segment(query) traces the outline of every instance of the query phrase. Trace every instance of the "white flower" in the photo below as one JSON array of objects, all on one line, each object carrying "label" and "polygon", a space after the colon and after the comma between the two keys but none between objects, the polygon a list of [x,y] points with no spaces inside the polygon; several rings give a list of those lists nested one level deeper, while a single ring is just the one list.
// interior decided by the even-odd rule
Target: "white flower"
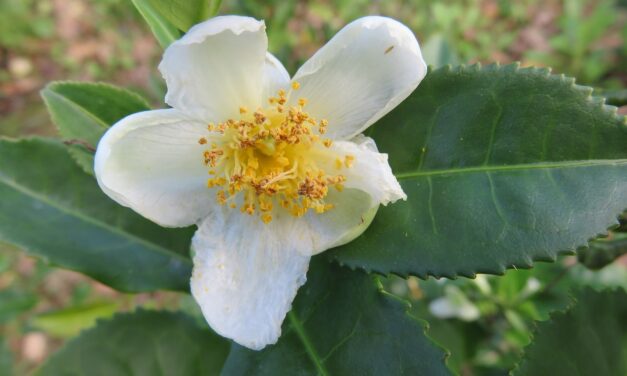
[{"label": "white flower", "polygon": [[192,241],[194,268],[190,289],[214,331],[254,350],[276,342],[281,332],[281,325],[300,286],[305,282],[310,256],[350,241],[365,230],[379,205],[407,198],[387,163],[387,155],[378,153],[374,140],[359,134],[409,96],[427,72],[417,40],[409,29],[391,18],[365,17],[350,23],[300,68],[292,80],[281,63],[268,52],[264,22],[245,17],[223,15],[194,26],[185,36],[167,48],[159,68],[168,86],[166,101],[172,108],[129,115],[113,126],[101,139],[96,153],[95,170],[99,185],[110,197],[164,227],[199,225]]}]

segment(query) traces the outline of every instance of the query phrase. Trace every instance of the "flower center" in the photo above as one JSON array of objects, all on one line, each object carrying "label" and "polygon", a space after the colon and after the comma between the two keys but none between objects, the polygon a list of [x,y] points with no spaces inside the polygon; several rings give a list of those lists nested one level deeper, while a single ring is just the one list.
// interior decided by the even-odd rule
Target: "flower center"
[{"label": "flower center", "polygon": [[[331,165],[337,170],[350,167],[354,159],[351,155],[341,156],[331,150],[332,141],[324,137],[328,123],[325,119],[318,121],[305,112],[306,99],[300,98],[297,106],[286,106],[287,98],[285,90],[279,90],[277,97],[269,97],[269,107],[251,112],[242,107],[239,120],[230,119],[220,124],[208,124],[209,136],[200,138],[198,143],[209,146],[202,156],[211,176],[207,182],[208,188],[217,188],[216,197],[217,202],[250,215],[259,215],[264,224],[271,221],[273,211],[277,205],[298,218],[311,210],[317,213],[323,213],[332,209],[333,205],[325,202],[330,188],[342,191],[345,175],[327,173]],[[295,81],[291,87],[296,91],[299,86]]]}]

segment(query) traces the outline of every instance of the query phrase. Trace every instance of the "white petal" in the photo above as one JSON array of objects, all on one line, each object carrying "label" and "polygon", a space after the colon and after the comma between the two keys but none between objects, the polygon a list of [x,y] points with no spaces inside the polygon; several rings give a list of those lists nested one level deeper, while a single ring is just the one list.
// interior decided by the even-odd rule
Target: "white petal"
[{"label": "white petal", "polygon": [[280,61],[276,57],[269,53],[267,53],[264,67],[263,82],[262,105],[267,103],[267,99],[271,96],[276,96],[279,90],[288,88],[290,84],[290,78],[289,74]]},{"label": "white petal", "polygon": [[298,251],[305,255],[314,255],[324,251],[347,243],[355,239],[366,230],[372,221],[379,207],[379,203],[375,201],[364,191],[349,188],[339,192],[332,189],[324,201],[333,204],[334,208],[322,214],[317,214],[311,211],[301,218],[292,218],[291,221],[303,221],[311,233],[312,247],[302,248]]},{"label": "white petal", "polygon": [[262,86],[262,75],[266,58],[267,42],[264,23],[249,17],[233,16],[221,16],[210,19],[191,28],[184,37],[169,46],[166,50],[159,68],[166,82],[168,89],[165,101],[171,106],[187,114],[207,122],[223,121],[238,115],[240,106],[257,108],[261,102]]},{"label": "white petal", "polygon": [[173,109],[142,112],[131,115],[121,120],[108,130],[99,142],[95,158],[95,172],[99,184],[105,193],[120,204],[131,208],[145,217],[164,226],[185,226],[196,223],[200,219],[207,215],[214,201],[206,186],[207,170],[203,162],[204,147],[198,144],[198,138],[208,135],[205,124],[187,118],[178,111]]},{"label": "white petal", "polygon": [[[360,135],[349,141],[335,141],[331,147],[332,150],[341,156],[351,155],[355,158],[352,167],[342,169],[340,173],[346,177],[345,187],[357,189],[365,192],[369,194],[372,200],[378,204],[386,205],[391,202],[401,199],[405,200],[407,197],[394,175],[388,162],[388,155],[383,153],[378,153],[375,142],[371,138]],[[326,167],[329,171],[332,167]]]},{"label": "white petal", "polygon": [[303,97],[308,99],[307,111],[318,119],[325,119],[329,121],[328,136],[335,139],[348,139],[358,134],[383,116],[405,99],[417,86],[426,74],[426,65],[422,57],[419,45],[411,30],[397,21],[385,17],[372,16],[359,19],[346,26],[298,70],[293,79],[301,84],[301,88],[291,94],[291,101]]},{"label": "white petal", "polygon": [[265,224],[257,217],[248,216],[240,211],[224,209],[215,211],[201,224],[192,241],[192,246],[195,253],[191,290],[208,323],[216,332],[246,347],[257,350],[277,341],[281,333],[281,325],[300,286],[305,282],[310,257],[301,255],[301,249],[311,244],[308,231],[301,223],[278,220]]}]

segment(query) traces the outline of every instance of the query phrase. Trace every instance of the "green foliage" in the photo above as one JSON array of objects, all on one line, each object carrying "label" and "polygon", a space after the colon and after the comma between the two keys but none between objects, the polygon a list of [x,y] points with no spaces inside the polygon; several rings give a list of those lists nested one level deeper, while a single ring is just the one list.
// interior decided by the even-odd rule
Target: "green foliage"
[{"label": "green foliage", "polygon": [[109,127],[119,120],[128,115],[138,112],[148,110],[149,106],[145,100],[136,94],[121,88],[106,84],[98,83],[54,82],[47,85],[41,92],[52,119],[62,137],[71,143],[69,150],[78,163],[87,172],[93,175],[94,151],[100,138]]},{"label": "green foliage", "polygon": [[37,303],[37,298],[32,295],[26,295],[15,289],[5,289],[0,292],[0,324],[13,319],[19,314],[33,308]]},{"label": "green foliage", "polygon": [[627,129],[624,118],[592,97],[590,89],[575,86],[572,79],[549,75],[547,70],[519,69],[517,65],[503,66],[442,68],[431,72],[411,96],[372,128],[369,133],[382,151],[388,153],[391,166],[408,196],[408,200],[381,208],[370,227],[361,237],[331,253],[340,263],[377,272],[422,276],[473,276],[477,273],[501,273],[508,267],[531,267],[534,260],[554,260],[557,255],[586,245],[588,240],[614,224],[627,203]]},{"label": "green foliage", "polygon": [[31,254],[40,256],[57,265],[84,273],[117,289],[127,291],[148,291],[159,289],[187,290],[191,264],[187,255],[191,233],[190,229],[164,229],[144,219],[130,210],[119,206],[104,195],[93,178],[82,171],[70,157],[60,142],[43,139],[30,139],[15,141],[0,139],[0,198],[0,240],[19,246]]},{"label": "green foliage", "polygon": [[164,49],[176,40],[180,38],[181,34],[178,29],[161,14],[155,10],[150,0],[131,0],[138,11],[147,23],[158,42]]},{"label": "green foliage", "polygon": [[13,359],[12,355],[7,346],[2,336],[0,336],[0,376],[11,376],[13,367]]},{"label": "green foliage", "polygon": [[430,279],[423,281],[413,277],[406,281],[397,277],[390,278],[386,284],[391,291],[412,301],[412,313],[428,321],[430,325],[429,335],[452,353],[447,364],[454,374],[469,372],[480,375],[479,369],[484,368],[506,372],[517,363],[522,348],[530,342],[530,333],[534,320],[544,320],[548,318],[548,312],[565,307],[568,303],[567,289],[563,286],[570,284],[569,268],[559,264],[540,264],[530,270],[510,270],[503,276],[494,276],[478,275],[476,279],[440,280]]},{"label": "green foliage", "polygon": [[534,337],[534,341],[526,350],[523,361],[514,374],[519,375],[546,375],[565,376],[580,375],[617,376],[627,374],[627,344],[624,340],[627,333],[627,293],[620,290],[612,292],[598,292],[588,289],[580,293],[574,306],[566,312],[553,315],[551,320],[539,324]]},{"label": "green foliage", "polygon": [[589,2],[582,0],[563,0],[563,12],[559,19],[559,25],[563,31],[550,39],[552,50],[547,52],[528,51],[526,56],[533,61],[548,66],[559,67],[587,83],[591,83],[599,80],[615,65],[616,53],[597,48],[600,39],[608,35],[612,28],[617,25],[617,12],[614,0],[603,0],[595,2],[591,12]]},{"label": "green foliage", "polygon": [[[447,364],[453,373],[478,375],[491,374],[505,374],[519,363],[524,349],[533,340],[532,333],[537,321],[549,320],[552,312],[565,310],[572,304],[571,291],[590,287],[601,290],[614,286],[627,292],[627,270],[620,260],[598,271],[592,271],[577,263],[574,256],[560,258],[557,263],[540,263],[528,270],[509,270],[502,276],[478,275],[476,279],[438,280],[431,278],[423,281],[413,277],[407,280],[396,277],[387,278],[386,285],[391,292],[412,301],[412,314],[429,322],[431,338],[451,352]],[[469,307],[479,313],[470,317],[463,314]],[[444,301],[448,306],[448,311],[440,309]],[[460,300],[466,301],[459,305]]]},{"label": "green foliage", "polygon": [[425,324],[407,313],[408,305],[382,290],[376,278],[327,263],[321,256],[312,260],[306,285],[302,287],[282,328],[283,333],[277,344],[257,352],[235,345],[227,359],[223,373],[230,375],[275,375],[279,374],[300,375],[350,375],[373,374],[377,375],[408,374],[442,375],[449,374],[444,364],[445,354],[425,336]]},{"label": "green foliage", "polygon": [[70,342],[44,365],[37,374],[42,376],[63,375],[120,375],[124,374],[137,375],[216,375],[220,370],[228,352],[228,342],[208,330],[198,327],[194,320],[180,313],[175,313],[140,310],[131,314],[120,314],[107,321],[101,321],[96,327],[85,332]]},{"label": "green foliage", "polygon": [[601,239],[591,242],[590,247],[581,251],[579,254],[579,259],[583,264],[592,269],[599,269],[609,264],[619,257],[627,253],[627,234],[623,233],[617,233],[610,239]]},{"label": "green foliage", "polygon": [[13,48],[18,47],[30,38],[43,37],[49,36],[53,30],[53,23],[50,17],[51,7],[36,0],[3,0],[0,4],[0,47],[3,46]]}]

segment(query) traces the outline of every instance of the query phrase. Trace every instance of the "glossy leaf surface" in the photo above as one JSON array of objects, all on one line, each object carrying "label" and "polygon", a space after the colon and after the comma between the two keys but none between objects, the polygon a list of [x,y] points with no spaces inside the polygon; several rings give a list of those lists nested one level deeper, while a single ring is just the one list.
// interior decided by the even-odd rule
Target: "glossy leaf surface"
[{"label": "glossy leaf surface", "polygon": [[148,25],[161,47],[165,49],[173,42],[180,38],[181,34],[174,24],[173,24],[159,12],[155,9],[152,0],[131,0]]},{"label": "glossy leaf surface", "polygon": [[590,89],[575,86],[572,79],[549,75],[547,70],[523,69],[512,65],[504,66],[444,68],[431,72],[410,97],[368,131],[382,151],[388,153],[391,165],[409,199],[381,208],[369,229],[357,240],[332,252],[332,256],[343,264],[368,270],[403,275],[472,276],[478,273],[502,273],[506,268],[531,266],[534,260],[554,260],[558,254],[573,251],[617,222],[617,217],[627,206],[627,130],[624,118],[592,97]]}]

